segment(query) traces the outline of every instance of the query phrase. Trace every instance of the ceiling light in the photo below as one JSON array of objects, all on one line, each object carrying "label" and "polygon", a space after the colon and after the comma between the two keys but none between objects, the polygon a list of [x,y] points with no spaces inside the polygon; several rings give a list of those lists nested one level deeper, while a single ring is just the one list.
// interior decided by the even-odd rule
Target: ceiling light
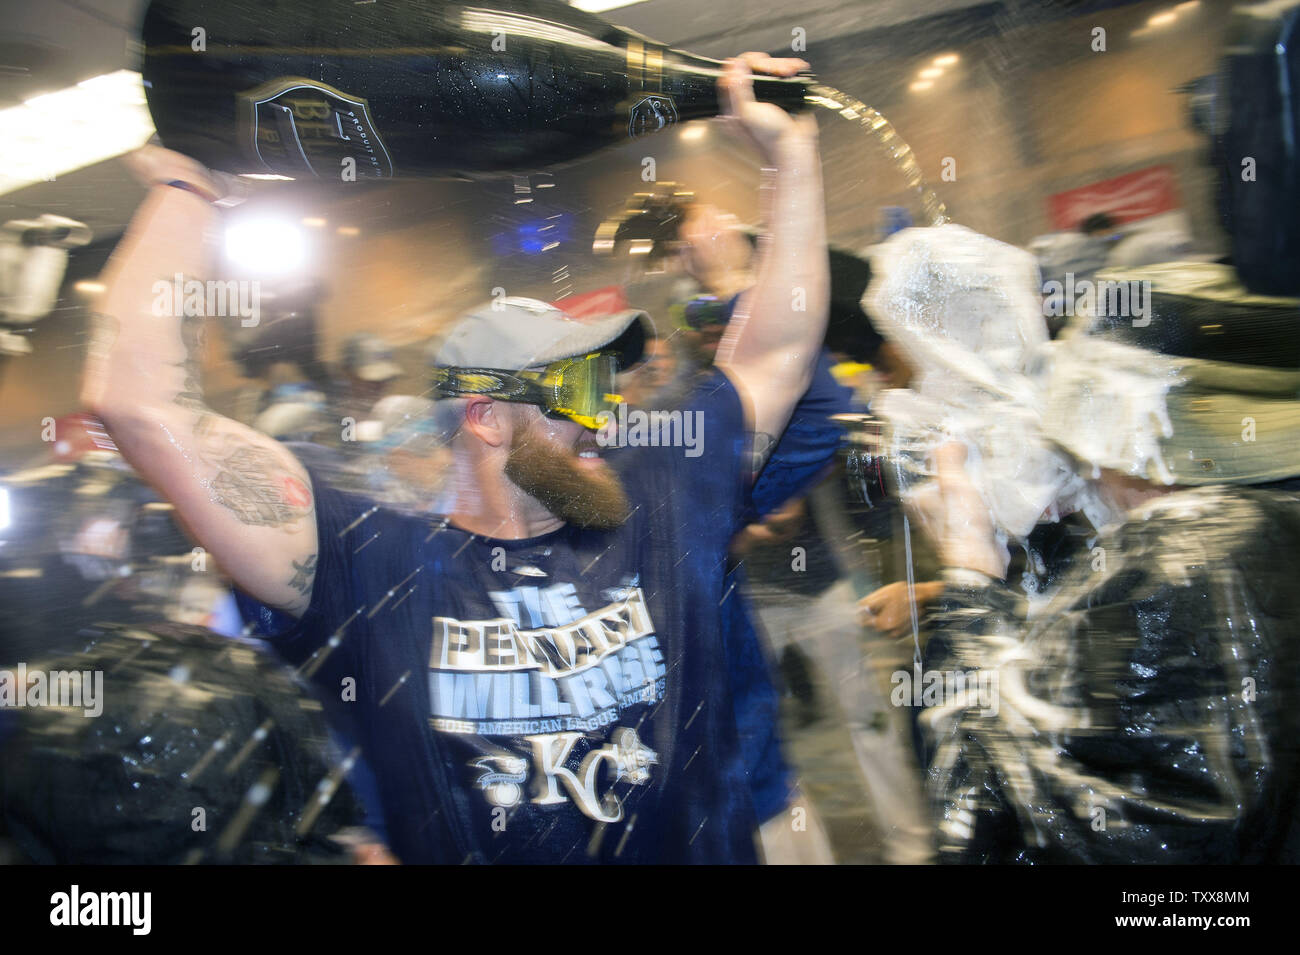
[{"label": "ceiling light", "polygon": [[146,103],[141,75],[131,70],[121,70],[84,81],[58,91],[33,97],[22,104],[0,110],[0,138],[5,144],[5,158],[0,167],[0,195],[43,181],[51,181],[64,174],[114,157],[142,146],[155,131]]}]

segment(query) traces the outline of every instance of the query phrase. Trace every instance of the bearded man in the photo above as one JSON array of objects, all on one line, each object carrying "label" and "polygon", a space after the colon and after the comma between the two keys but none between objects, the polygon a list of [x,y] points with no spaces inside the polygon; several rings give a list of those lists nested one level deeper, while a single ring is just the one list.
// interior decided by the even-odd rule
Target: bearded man
[{"label": "bearded man", "polygon": [[204,233],[213,231],[215,185],[202,169],[174,154],[157,158],[153,190],[110,268],[104,305],[117,334],[94,349],[83,397],[104,419],[131,464],[166,495],[197,538],[230,573],[283,657],[353,710],[355,735],[376,778],[389,845],[400,862],[746,862],[755,860],[756,821],[736,732],[722,634],[727,548],[745,513],[749,482],[807,386],[824,331],[829,292],[816,124],[754,100],[749,68],[789,76],[807,64],[748,54],[729,64],[719,86],[733,124],[751,138],[767,171],[768,237],[757,283],[741,302],[716,366],[676,413],[696,427],[688,447],[676,446],[671,416],[648,445],[607,450],[618,438],[601,425],[618,403],[614,375],[644,349],[647,318],[633,310],[584,324],[533,300],[501,299],[465,315],[438,351],[436,392],[453,429],[452,504],[445,515],[411,516],[331,488],[282,445],[217,415],[204,405],[186,352],[182,321],[150,314],[150,287],[158,274],[203,274]]}]

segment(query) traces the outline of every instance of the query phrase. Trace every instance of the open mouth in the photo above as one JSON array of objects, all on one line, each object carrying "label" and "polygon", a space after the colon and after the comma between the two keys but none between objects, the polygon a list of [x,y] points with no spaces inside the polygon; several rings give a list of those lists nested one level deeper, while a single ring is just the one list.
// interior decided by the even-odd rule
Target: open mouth
[{"label": "open mouth", "polygon": [[585,466],[593,466],[598,465],[601,461],[600,447],[594,441],[584,440],[575,447],[576,454],[580,462]]}]

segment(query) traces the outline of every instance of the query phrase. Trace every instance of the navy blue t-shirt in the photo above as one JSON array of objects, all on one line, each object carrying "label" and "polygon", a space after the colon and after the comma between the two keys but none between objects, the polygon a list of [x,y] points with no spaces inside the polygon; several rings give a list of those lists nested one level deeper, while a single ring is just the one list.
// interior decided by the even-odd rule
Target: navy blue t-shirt
[{"label": "navy blue t-shirt", "polygon": [[408,516],[330,487],[312,467],[320,554],[310,607],[298,623],[260,606],[257,621],[284,657],[354,710],[358,740],[378,781],[389,845],[403,862],[606,863],[753,862],[756,819],[736,730],[722,629],[727,549],[748,505],[742,468],[748,452],[741,400],[726,376],[715,370],[683,407],[702,427],[698,457],[681,447],[627,447],[610,453],[635,509],[626,524],[609,532],[568,526],[531,540],[495,540],[468,534],[439,519]]},{"label": "navy blue t-shirt", "polygon": [[824,347],[818,354],[808,388],[792,411],[790,419],[752,490],[753,510],[747,519],[758,520],[777,510],[787,501],[807,491],[824,476],[842,442],[844,429],[831,420],[832,416],[858,410],[852,389],[836,381],[832,371],[834,358]]}]

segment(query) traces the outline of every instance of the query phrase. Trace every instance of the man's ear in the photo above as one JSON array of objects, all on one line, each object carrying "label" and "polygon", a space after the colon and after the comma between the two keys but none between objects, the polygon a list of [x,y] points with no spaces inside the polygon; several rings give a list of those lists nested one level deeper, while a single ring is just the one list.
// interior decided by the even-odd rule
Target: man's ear
[{"label": "man's ear", "polygon": [[465,429],[489,446],[498,447],[509,444],[513,422],[504,404],[484,396],[476,396],[467,399],[464,423]]}]

